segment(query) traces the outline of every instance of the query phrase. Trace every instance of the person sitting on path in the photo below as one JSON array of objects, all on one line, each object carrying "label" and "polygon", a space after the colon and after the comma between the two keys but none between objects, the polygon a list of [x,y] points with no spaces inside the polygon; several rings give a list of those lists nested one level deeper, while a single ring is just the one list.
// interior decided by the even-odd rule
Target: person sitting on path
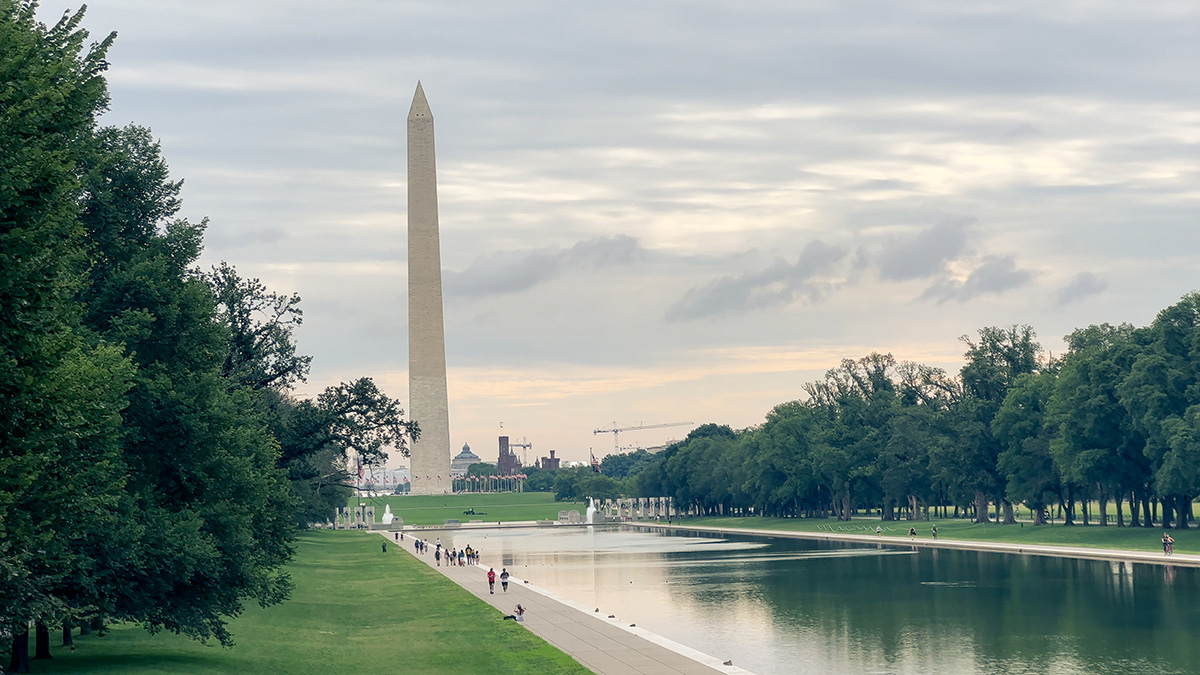
[{"label": "person sitting on path", "polygon": [[494,586],[496,577],[496,573],[494,572],[494,568],[489,568],[487,576],[489,587],[490,594],[494,594]]},{"label": "person sitting on path", "polygon": [[525,613],[525,609],[519,603],[514,610],[514,614],[505,616],[504,615],[503,619],[508,620],[523,621],[523,614]]},{"label": "person sitting on path", "polygon": [[501,571],[500,578],[503,592],[507,592],[508,585],[509,581],[509,574],[506,569],[502,568],[502,573]]}]

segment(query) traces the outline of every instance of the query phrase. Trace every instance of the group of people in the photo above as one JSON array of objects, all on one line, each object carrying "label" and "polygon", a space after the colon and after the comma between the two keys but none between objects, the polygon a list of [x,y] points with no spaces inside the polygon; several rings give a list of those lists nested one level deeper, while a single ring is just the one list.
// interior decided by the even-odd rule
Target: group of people
[{"label": "group of people", "polygon": [[[452,547],[443,547],[439,537],[434,544],[434,552],[435,564],[440,567],[443,560],[450,566],[464,566],[468,564],[477,564],[479,559],[479,551],[468,545],[462,549],[456,549]],[[428,540],[414,539],[414,548],[417,554],[427,553],[429,549],[429,544]]]}]

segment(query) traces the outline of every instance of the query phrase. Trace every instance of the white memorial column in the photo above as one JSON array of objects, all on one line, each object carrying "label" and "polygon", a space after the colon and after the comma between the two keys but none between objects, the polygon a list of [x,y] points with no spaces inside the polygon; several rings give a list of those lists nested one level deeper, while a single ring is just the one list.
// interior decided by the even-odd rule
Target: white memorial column
[{"label": "white memorial column", "polygon": [[452,491],[443,309],[433,118],[420,83],[418,83],[408,118],[408,235],[409,417],[420,425],[420,438],[411,445],[411,478],[412,494],[444,494]]}]

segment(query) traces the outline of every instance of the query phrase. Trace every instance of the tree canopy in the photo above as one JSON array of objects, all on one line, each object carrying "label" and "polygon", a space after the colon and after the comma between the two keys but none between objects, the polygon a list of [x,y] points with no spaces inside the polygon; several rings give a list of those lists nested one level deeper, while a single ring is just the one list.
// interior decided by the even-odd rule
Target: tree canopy
[{"label": "tree canopy", "polygon": [[36,627],[38,655],[48,655],[47,627],[117,619],[231,645],[226,623],[250,601],[266,606],[286,598],[291,585],[285,571],[297,525],[326,520],[348,495],[347,452],[367,462],[382,462],[389,450],[403,452],[419,430],[367,376],[328,388],[313,401],[296,398],[291,387],[305,377],[312,359],[299,353],[292,334],[302,317],[298,296],[275,293],[224,263],[205,273],[198,266],[206,223],[180,219],[182,181],[172,181],[158,142],[144,127],[102,128],[95,122],[109,102],[103,75],[113,34],[87,48],[81,10],[48,27],[35,21],[35,3],[0,0],[0,208],[0,634],[12,636],[11,671],[26,672],[29,627]]}]

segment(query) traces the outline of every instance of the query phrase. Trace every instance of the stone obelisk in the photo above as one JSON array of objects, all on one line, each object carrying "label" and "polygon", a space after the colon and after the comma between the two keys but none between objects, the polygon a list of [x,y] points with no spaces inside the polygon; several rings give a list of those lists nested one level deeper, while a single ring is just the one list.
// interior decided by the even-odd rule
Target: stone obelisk
[{"label": "stone obelisk", "polygon": [[444,494],[452,491],[443,309],[433,118],[422,87],[419,81],[408,116],[408,203],[409,393],[410,418],[420,425],[420,437],[411,447],[411,494]]}]

